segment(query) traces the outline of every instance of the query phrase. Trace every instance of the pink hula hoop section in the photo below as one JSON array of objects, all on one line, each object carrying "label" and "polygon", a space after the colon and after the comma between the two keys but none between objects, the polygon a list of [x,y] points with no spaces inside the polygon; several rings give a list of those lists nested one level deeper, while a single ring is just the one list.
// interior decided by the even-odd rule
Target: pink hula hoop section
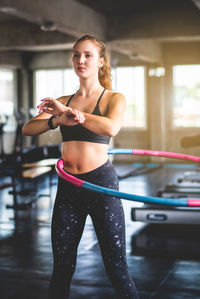
[{"label": "pink hula hoop section", "polygon": [[184,160],[188,160],[196,163],[200,162],[200,157],[195,156],[191,155],[182,154],[178,153],[161,151],[157,151],[141,149],[111,149],[107,152],[110,154],[125,154],[140,155],[144,155],[160,157],[172,158]]},{"label": "pink hula hoop section", "polygon": [[71,175],[65,171],[64,172],[63,166],[64,168],[64,163],[63,159],[59,159],[56,165],[56,171],[60,177],[61,177],[70,183],[71,183],[77,186],[78,187],[82,187],[82,184],[85,182]]},{"label": "pink hula hoop section", "polygon": [[[63,159],[62,158],[58,160],[56,166],[56,170],[59,176],[68,182],[78,187],[86,189],[97,193],[106,194],[117,197],[123,199],[140,202],[153,204],[162,205],[182,207],[200,207],[200,199],[175,198],[172,199],[168,198],[153,197],[143,196],[132,194],[122,192],[107,188],[96,185],[79,179],[72,175],[68,173],[63,169],[64,165]],[[200,162],[200,158],[195,156],[181,154],[169,152],[155,151],[150,150],[134,149],[109,149],[108,154],[120,154],[143,155],[148,155],[162,157],[181,159],[185,160],[189,160],[196,163]]]}]

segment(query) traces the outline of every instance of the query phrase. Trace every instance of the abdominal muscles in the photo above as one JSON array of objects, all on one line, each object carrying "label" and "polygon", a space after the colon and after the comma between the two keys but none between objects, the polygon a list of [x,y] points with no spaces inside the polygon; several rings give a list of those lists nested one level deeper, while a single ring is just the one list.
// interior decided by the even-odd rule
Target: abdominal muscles
[{"label": "abdominal muscles", "polygon": [[67,142],[63,142],[62,145],[62,157],[64,161],[64,169],[69,172],[73,174],[79,174],[91,171],[102,165],[107,161],[108,157],[107,153],[108,151],[108,145],[106,144],[94,143],[83,141],[69,141]]}]

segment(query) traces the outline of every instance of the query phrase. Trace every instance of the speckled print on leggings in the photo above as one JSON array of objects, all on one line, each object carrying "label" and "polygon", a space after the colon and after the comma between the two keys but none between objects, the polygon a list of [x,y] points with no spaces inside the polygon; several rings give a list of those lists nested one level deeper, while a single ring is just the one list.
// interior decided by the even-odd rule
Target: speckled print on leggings
[{"label": "speckled print on leggings", "polygon": [[[125,235],[125,228],[123,207],[120,199],[110,196],[96,193],[76,187],[59,177],[57,194],[54,207],[52,223],[52,242],[54,261],[53,273],[49,290],[49,299],[64,299],[69,298],[69,292],[71,280],[75,270],[76,265],[77,249],[84,227],[87,215],[90,214],[94,227],[99,243],[106,271],[119,298],[125,298],[138,299],[138,295],[134,284],[128,272],[126,260]],[[118,179],[115,171],[109,159],[105,164],[94,170],[85,174],[77,175],[78,178],[102,186],[118,190]]]}]

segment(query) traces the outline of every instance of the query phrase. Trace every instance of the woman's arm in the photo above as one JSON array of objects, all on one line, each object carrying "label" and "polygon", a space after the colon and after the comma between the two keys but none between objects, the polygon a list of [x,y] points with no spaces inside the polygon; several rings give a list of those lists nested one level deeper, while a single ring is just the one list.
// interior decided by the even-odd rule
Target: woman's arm
[{"label": "woman's arm", "polygon": [[22,130],[22,134],[28,136],[35,136],[43,133],[49,130],[48,121],[51,116],[51,115],[46,113],[42,113],[28,121],[23,127]]},{"label": "woman's arm", "polygon": [[30,120],[23,126],[22,131],[23,135],[31,136],[35,136],[43,133],[49,130],[50,129],[48,123],[49,119],[52,115],[56,117],[52,119],[52,124],[54,129],[59,126],[62,125],[67,125],[69,126],[84,122],[84,117],[83,113],[80,112],[69,107],[66,107],[63,103],[63,98],[67,99],[64,97],[62,97],[58,99],[47,98],[43,99],[41,104],[37,107],[39,111],[40,114]]},{"label": "woman's arm", "polygon": [[122,94],[118,93],[113,93],[110,98],[109,100],[107,112],[104,116],[99,116],[91,114],[85,113],[84,112],[85,119],[84,123],[82,125],[86,128],[98,134],[103,135],[114,137],[119,131],[122,125],[126,104],[125,98]]},{"label": "woman's arm", "polygon": [[[61,97],[57,99],[55,99],[47,97],[47,98],[42,99],[40,104],[37,106],[39,115],[38,115],[30,120],[23,126],[22,130],[22,134],[24,135],[31,136],[35,136],[43,133],[49,130],[48,121],[49,119],[52,115],[57,116],[61,115],[67,108],[64,104],[65,97]],[[55,129],[58,126],[56,118],[52,120],[52,122]]]}]

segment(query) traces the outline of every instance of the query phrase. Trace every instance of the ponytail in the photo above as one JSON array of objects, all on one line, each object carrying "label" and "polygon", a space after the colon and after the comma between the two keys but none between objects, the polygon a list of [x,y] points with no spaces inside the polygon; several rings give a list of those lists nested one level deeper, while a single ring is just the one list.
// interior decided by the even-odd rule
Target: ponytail
[{"label": "ponytail", "polygon": [[103,66],[99,69],[99,73],[98,74],[99,80],[102,86],[107,89],[110,90],[112,89],[111,73],[111,69],[108,58],[107,53],[104,53],[107,55],[104,55],[104,62]]}]

